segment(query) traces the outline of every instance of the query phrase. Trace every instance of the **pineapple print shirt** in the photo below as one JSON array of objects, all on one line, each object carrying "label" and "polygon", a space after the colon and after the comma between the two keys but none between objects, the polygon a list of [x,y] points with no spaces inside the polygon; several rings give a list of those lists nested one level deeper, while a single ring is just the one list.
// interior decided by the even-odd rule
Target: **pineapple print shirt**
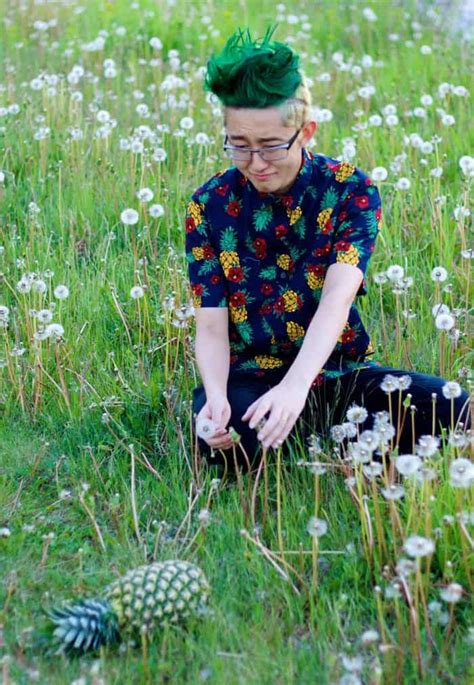
[{"label": "pineapple print shirt", "polygon": [[[285,196],[259,192],[235,166],[215,175],[194,193],[188,205],[186,219],[186,257],[195,307],[229,307],[230,378],[254,375],[272,379],[283,376],[296,356],[319,303],[326,271],[332,263],[354,264],[365,274],[380,224],[381,208],[379,192],[368,177],[352,164],[303,150],[300,170],[292,186]],[[373,365],[366,357],[374,352],[355,303],[351,307],[347,322],[331,355],[314,384],[322,382],[322,375],[339,376],[353,369]],[[365,276],[357,295],[366,294]]]}]

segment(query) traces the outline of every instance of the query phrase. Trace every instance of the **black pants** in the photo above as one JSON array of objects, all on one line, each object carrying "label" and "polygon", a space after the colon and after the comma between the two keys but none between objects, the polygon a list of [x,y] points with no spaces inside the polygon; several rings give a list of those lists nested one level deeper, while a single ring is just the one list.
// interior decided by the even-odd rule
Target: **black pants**
[{"label": "black pants", "polygon": [[[328,437],[331,426],[343,422],[348,408],[353,404],[365,407],[369,417],[359,428],[366,429],[372,426],[373,416],[376,412],[389,409],[388,394],[379,387],[387,373],[396,376],[409,375],[412,381],[408,390],[402,392],[402,398],[411,393],[411,405],[415,405],[415,441],[422,435],[431,435],[433,422],[433,403],[432,394],[436,394],[435,434],[439,435],[442,427],[451,429],[451,400],[445,399],[441,390],[446,381],[440,377],[386,367],[375,366],[346,374],[336,379],[326,378],[321,385],[311,389],[304,409],[290,436],[296,431],[305,438],[312,434],[316,434],[323,438]],[[229,424],[240,434],[242,444],[251,462],[255,463],[261,450],[261,444],[257,438],[257,430],[249,428],[248,422],[242,422],[241,418],[250,404],[276,384],[279,379],[271,384],[256,377],[248,379],[228,379],[227,396],[232,412]],[[412,453],[413,438],[410,411],[409,408],[398,439],[400,453]],[[469,426],[469,394],[464,390],[459,398],[454,399],[454,420],[463,422],[465,428]],[[206,401],[205,391],[202,385],[194,388],[192,406],[193,416],[199,413]],[[398,389],[391,393],[393,426],[398,426]],[[201,455],[207,458],[211,457],[211,450],[205,441],[199,438],[198,442]],[[210,463],[222,464],[224,460],[220,452],[216,450]],[[224,452],[230,467],[233,462],[232,449]],[[245,464],[241,450],[237,448],[236,455],[240,464]],[[283,449],[288,448],[288,441],[284,442]]]}]

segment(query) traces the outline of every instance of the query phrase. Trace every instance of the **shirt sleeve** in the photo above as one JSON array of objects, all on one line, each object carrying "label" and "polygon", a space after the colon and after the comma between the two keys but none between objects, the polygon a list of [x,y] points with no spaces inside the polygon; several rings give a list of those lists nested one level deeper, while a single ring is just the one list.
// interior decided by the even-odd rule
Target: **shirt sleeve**
[{"label": "shirt sleeve", "polygon": [[205,205],[199,201],[199,197],[194,195],[187,206],[185,225],[186,234],[185,241],[185,248],[189,281],[193,297],[194,307],[228,307],[228,292],[223,271],[210,237],[210,228],[205,212]]},{"label": "shirt sleeve", "polygon": [[336,220],[334,229],[334,241],[329,258],[328,265],[335,263],[342,263],[354,265],[362,271],[364,277],[357,295],[363,295],[367,293],[365,276],[370,258],[374,250],[376,238],[380,229],[381,221],[381,200],[379,192],[376,186],[372,184],[369,178],[364,176],[361,182],[354,187],[347,195],[341,204]]}]

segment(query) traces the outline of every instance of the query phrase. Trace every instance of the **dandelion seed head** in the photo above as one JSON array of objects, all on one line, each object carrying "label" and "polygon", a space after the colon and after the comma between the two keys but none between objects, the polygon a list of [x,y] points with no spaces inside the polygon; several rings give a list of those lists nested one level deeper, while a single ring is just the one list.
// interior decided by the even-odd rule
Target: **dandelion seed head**
[{"label": "dandelion seed head", "polygon": [[66,285],[60,284],[54,290],[54,296],[59,300],[66,300],[69,295],[69,289]]},{"label": "dandelion seed head", "polygon": [[313,537],[320,537],[326,534],[328,529],[328,525],[326,521],[313,516],[309,520],[306,529],[309,534]]},{"label": "dandelion seed head", "polygon": [[388,176],[388,172],[386,168],[381,166],[378,166],[373,169],[371,173],[371,177],[374,182],[381,182],[385,181]]},{"label": "dandelion seed head", "polygon": [[381,389],[388,394],[394,391],[399,389],[399,382],[397,377],[390,374],[386,374],[380,386]]},{"label": "dandelion seed head", "polygon": [[363,423],[367,419],[368,415],[367,410],[363,407],[356,405],[352,405],[348,410],[346,416],[347,420],[352,423],[357,424]]},{"label": "dandelion seed head", "polygon": [[330,431],[331,437],[336,443],[341,443],[346,437],[346,432],[343,426],[341,425],[336,425],[332,426]]},{"label": "dandelion seed head", "polygon": [[434,455],[438,451],[440,442],[438,437],[429,435],[422,435],[418,440],[416,448],[416,454],[422,457],[430,457]]},{"label": "dandelion seed head", "polygon": [[383,285],[384,284],[388,281],[388,277],[386,273],[384,272],[380,272],[375,274],[374,274],[373,278],[375,283],[379,285]]},{"label": "dandelion seed head", "polygon": [[406,539],[403,547],[404,551],[412,558],[419,558],[433,554],[435,547],[435,543],[430,539],[422,536],[414,535]]},{"label": "dandelion seed head", "polygon": [[150,202],[153,198],[154,194],[152,190],[150,188],[144,187],[146,188],[142,188],[137,191],[136,196],[139,200],[140,202],[145,203]]},{"label": "dandelion seed head", "polygon": [[431,272],[431,279],[436,282],[443,282],[447,279],[448,275],[448,273],[446,269],[445,268],[441,266],[436,266]]},{"label": "dandelion seed head", "polygon": [[442,330],[448,331],[454,327],[455,321],[454,317],[450,314],[438,314],[435,319],[435,325],[437,329]]},{"label": "dandelion seed head", "polygon": [[346,671],[353,672],[357,673],[361,671],[364,665],[364,659],[360,656],[348,656],[343,654],[341,657],[342,666]]},{"label": "dandelion seed head", "polygon": [[400,558],[396,565],[395,569],[397,574],[401,578],[406,578],[415,571],[416,568],[414,563],[412,560],[404,558]]},{"label": "dandelion seed head", "polygon": [[383,496],[388,500],[395,501],[400,499],[405,495],[405,491],[402,485],[393,484],[381,489]]},{"label": "dandelion seed head", "polygon": [[399,455],[395,460],[395,466],[397,470],[401,475],[406,476],[411,476],[417,473],[422,465],[422,461],[420,457],[416,455],[411,454]]},{"label": "dandelion seed head", "polygon": [[380,444],[380,437],[377,431],[373,430],[365,430],[360,434],[358,443],[362,448],[370,451],[374,451]]},{"label": "dandelion seed head", "polygon": [[460,584],[452,582],[448,586],[440,591],[440,598],[447,603],[456,603],[460,601],[464,592],[463,588]]},{"label": "dandelion seed head", "polygon": [[370,479],[378,477],[382,475],[383,471],[383,465],[379,462],[372,462],[363,465],[363,472],[366,477]]},{"label": "dandelion seed head", "polygon": [[363,632],[360,639],[363,645],[369,645],[374,643],[380,641],[380,635],[378,631],[374,629],[368,629]]},{"label": "dandelion seed head", "polygon": [[442,387],[442,392],[443,396],[447,399],[454,399],[460,397],[462,393],[462,389],[459,383],[455,381],[447,381]]},{"label": "dandelion seed head", "polygon": [[120,218],[123,224],[128,225],[133,225],[137,224],[139,219],[139,215],[137,211],[131,208],[127,208],[121,212]]},{"label": "dandelion seed head", "polygon": [[206,439],[212,438],[216,431],[216,426],[212,420],[204,418],[201,418],[196,421],[196,433],[199,438]]},{"label": "dandelion seed head", "polygon": [[411,188],[411,183],[409,179],[405,177],[400,177],[397,181],[395,185],[395,186],[398,190],[405,191]]},{"label": "dandelion seed head", "polygon": [[145,293],[144,292],[144,288],[138,285],[133,287],[132,287],[130,291],[130,295],[132,299],[139,299],[143,297]]},{"label": "dandelion seed head", "polygon": [[469,488],[474,482],[474,463],[465,458],[459,458],[451,461],[449,468],[449,477],[451,486],[457,488]]}]

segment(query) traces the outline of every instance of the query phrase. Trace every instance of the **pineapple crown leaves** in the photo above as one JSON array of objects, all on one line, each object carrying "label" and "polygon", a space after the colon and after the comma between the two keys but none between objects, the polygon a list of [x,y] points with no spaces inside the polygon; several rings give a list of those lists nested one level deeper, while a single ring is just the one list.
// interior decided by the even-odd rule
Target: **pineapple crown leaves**
[{"label": "pineapple crown leaves", "polygon": [[299,56],[286,44],[271,40],[277,26],[267,28],[264,39],[253,39],[249,29],[244,30],[240,28],[229,38],[220,54],[212,56],[208,62],[204,88],[216,95],[224,106],[236,107],[263,108],[279,105],[293,96],[303,79],[299,68]]},{"label": "pineapple crown leaves", "polygon": [[99,599],[84,599],[84,600],[45,612],[52,624],[49,629],[54,641],[58,647],[58,653],[65,653],[70,656],[79,656],[87,652],[96,650],[102,646],[111,645],[119,641],[119,624],[118,617],[107,600]]}]

